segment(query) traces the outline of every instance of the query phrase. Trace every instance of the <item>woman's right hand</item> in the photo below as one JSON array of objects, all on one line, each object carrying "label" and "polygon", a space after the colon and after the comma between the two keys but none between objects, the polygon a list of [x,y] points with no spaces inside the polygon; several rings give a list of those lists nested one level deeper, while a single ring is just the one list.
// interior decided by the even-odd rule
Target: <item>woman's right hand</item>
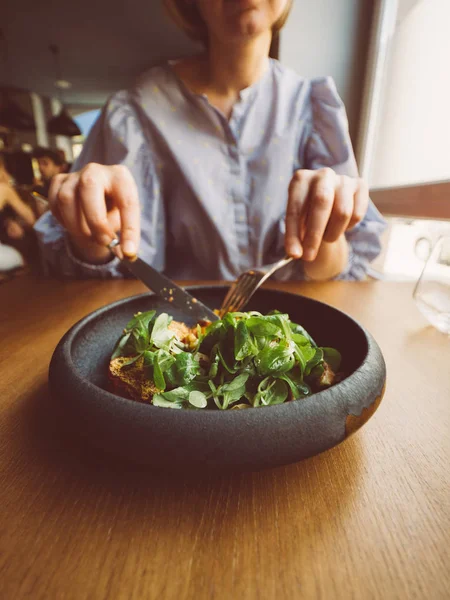
[{"label": "woman's right hand", "polygon": [[52,180],[49,195],[50,208],[55,217],[67,231],[75,254],[82,260],[93,263],[104,263],[110,259],[111,253],[107,246],[116,236],[117,231],[121,232],[121,247],[124,254],[130,258],[137,254],[140,238],[140,207],[136,184],[128,168],[122,165],[106,166],[90,162],[78,172],[56,175]]}]

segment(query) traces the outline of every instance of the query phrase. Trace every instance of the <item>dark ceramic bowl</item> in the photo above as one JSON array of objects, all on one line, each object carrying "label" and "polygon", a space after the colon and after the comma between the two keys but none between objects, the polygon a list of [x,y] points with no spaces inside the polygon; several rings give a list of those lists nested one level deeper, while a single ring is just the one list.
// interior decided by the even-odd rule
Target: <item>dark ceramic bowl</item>
[{"label": "dark ceramic bowl", "polygon": [[[384,392],[386,373],[385,363],[379,347],[370,334],[347,315],[325,304],[295,294],[263,289],[256,293],[246,308],[266,312],[275,309],[288,313],[292,320],[303,325],[319,345],[336,347],[343,356],[342,370],[348,375],[343,381],[306,399],[274,406],[232,411],[201,410],[197,411],[174,410],[131,401],[109,392],[107,375],[109,359],[116,341],[125,325],[134,313],[151,309],[172,314],[174,318],[189,323],[188,317],[150,293],[125,299],[104,307],[87,316],[70,329],[57,346],[50,365],[49,379],[52,396],[63,410],[68,424],[100,449],[119,454],[139,462],[166,469],[257,469],[292,463],[326,450],[338,444],[366,422],[378,407]],[[219,307],[228,288],[221,286],[189,288],[199,299],[211,307]]]}]

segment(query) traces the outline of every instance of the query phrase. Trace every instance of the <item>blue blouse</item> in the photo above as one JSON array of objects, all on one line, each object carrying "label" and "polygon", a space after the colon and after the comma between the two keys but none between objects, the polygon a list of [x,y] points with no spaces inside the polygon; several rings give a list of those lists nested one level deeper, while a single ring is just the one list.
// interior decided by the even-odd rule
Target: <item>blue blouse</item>
[{"label": "blue blouse", "polygon": [[[242,91],[229,119],[209,103],[206,96],[192,93],[176,75],[170,63],[153,68],[130,90],[117,92],[107,103],[93,128],[73,169],[77,170],[90,162],[128,165],[136,181],[141,205],[141,257],[174,279],[235,279],[243,270],[276,261],[284,255],[284,220],[288,196],[288,187],[295,169],[330,167],[339,173],[357,177],[358,173],[349,135],[345,109],[331,77],[307,80],[274,60],[270,60],[268,69],[257,83]],[[49,213],[45,213],[35,226],[47,271],[71,277],[113,277],[126,275],[117,258],[104,265],[92,265],[81,262],[72,255],[63,229]],[[368,265],[380,252],[380,235],[385,226],[384,220],[371,202],[366,216],[360,224],[346,234],[350,249],[348,265],[339,279],[364,279]],[[277,274],[279,279],[304,278],[302,261],[296,261]]]}]

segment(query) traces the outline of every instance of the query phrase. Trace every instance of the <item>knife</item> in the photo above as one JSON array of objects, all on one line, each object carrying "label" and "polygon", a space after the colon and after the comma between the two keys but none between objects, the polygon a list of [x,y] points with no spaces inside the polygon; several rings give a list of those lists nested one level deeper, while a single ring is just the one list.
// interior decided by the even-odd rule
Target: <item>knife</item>
[{"label": "knife", "polygon": [[116,237],[108,246],[112,253],[119,258],[124,265],[135,277],[141,281],[158,296],[182,310],[186,314],[192,315],[195,319],[213,321],[220,319],[213,311],[171,280],[151,266],[139,257],[128,258],[124,256],[120,246],[120,242]]},{"label": "knife", "polygon": [[[120,247],[120,241],[116,238],[107,246],[111,251],[126,267],[135,277],[141,281],[152,291],[158,296],[199,320],[205,320],[214,321],[220,319],[213,311],[168,278],[152,267],[142,259],[138,257],[129,258],[125,257]],[[49,205],[48,199],[38,193],[33,191],[31,195],[42,202],[47,206]]]},{"label": "knife", "polygon": [[[138,256],[132,258],[128,258],[124,255],[120,246],[120,241],[116,238],[107,246],[111,251],[125,266],[133,275],[139,279],[153,292],[162,299],[172,303],[186,313],[191,315],[198,320],[216,321],[220,318],[213,311],[167,277],[152,267]],[[48,199],[35,192],[31,192],[31,195],[42,202],[47,206],[49,205]]]}]

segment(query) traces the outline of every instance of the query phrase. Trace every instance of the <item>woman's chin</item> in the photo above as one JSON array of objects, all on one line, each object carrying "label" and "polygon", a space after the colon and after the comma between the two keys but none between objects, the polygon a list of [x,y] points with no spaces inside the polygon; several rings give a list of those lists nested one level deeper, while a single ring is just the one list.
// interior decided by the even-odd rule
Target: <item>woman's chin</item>
[{"label": "woman's chin", "polygon": [[253,17],[249,16],[242,16],[238,23],[237,23],[231,28],[232,32],[230,36],[234,41],[245,40],[257,37],[267,32],[270,32],[271,28],[267,26],[265,22],[256,16]]}]

